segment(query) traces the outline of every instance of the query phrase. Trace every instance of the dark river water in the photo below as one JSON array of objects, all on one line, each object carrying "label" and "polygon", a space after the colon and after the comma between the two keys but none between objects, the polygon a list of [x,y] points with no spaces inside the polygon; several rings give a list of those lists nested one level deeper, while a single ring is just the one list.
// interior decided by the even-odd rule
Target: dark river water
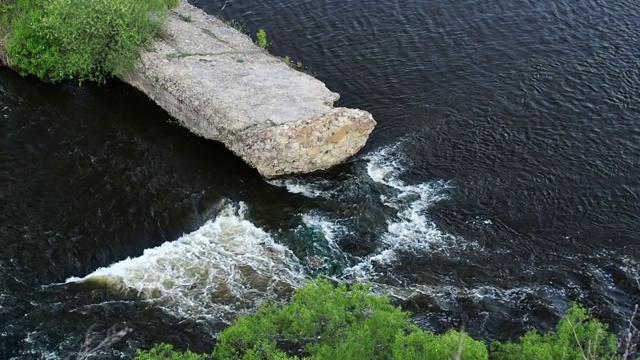
[{"label": "dark river water", "polygon": [[77,351],[86,333],[99,340],[112,325],[132,329],[123,340],[99,353],[105,358],[129,358],[135,349],[163,341],[202,351],[211,349],[219,330],[266,298],[283,299],[308,278],[322,274],[340,281],[369,281],[415,315],[415,320],[428,330],[464,329],[479,339],[513,339],[528,329],[550,329],[573,301],[582,302],[620,334],[640,297],[640,2],[628,0],[503,1],[499,0],[260,0],[201,0],[194,3],[215,15],[243,23],[251,33],[265,27],[274,54],[291,56],[342,96],[339,105],[367,109],[379,123],[363,152],[346,164],[325,173],[268,182],[219,144],[199,138],[174,124],[167,114],[136,90],[115,81],[103,86],[49,85],[0,69],[0,359],[59,359]]}]

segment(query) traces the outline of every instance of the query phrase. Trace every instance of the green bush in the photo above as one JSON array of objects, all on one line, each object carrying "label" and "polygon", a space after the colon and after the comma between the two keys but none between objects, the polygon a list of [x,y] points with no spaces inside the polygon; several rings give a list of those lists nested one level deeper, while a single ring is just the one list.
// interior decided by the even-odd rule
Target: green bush
[{"label": "green bush", "polygon": [[542,335],[536,331],[530,331],[522,337],[519,343],[513,344],[492,343],[491,348],[492,357],[498,360],[553,360],[557,359],[574,360],[585,360],[616,359],[620,357],[616,355],[617,343],[616,337],[608,332],[606,326],[591,317],[583,307],[574,304],[557,325],[554,331]]},{"label": "green bush", "polygon": [[103,82],[108,76],[120,74],[132,67],[137,59],[144,45],[160,32],[168,16],[167,6],[177,5],[177,0],[15,0],[11,12],[11,18],[9,23],[10,33],[6,46],[7,53],[12,59],[12,64],[26,74],[32,74],[44,79],[55,81],[73,79]]},{"label": "green bush", "polygon": [[263,29],[259,29],[257,33],[256,34],[257,41],[256,42],[257,45],[262,48],[265,49],[267,48],[269,44],[268,43],[266,31]]},{"label": "green bush", "polygon": [[13,7],[13,0],[0,0],[0,15],[4,17],[4,16],[9,14],[11,11]]},{"label": "green bush", "polygon": [[174,350],[172,346],[167,344],[159,344],[152,349],[147,351],[137,351],[135,359],[138,360],[201,360],[209,359],[206,355],[202,355],[191,352],[192,351],[180,352]]},{"label": "green bush", "polygon": [[215,359],[272,360],[311,359],[318,360],[370,360],[374,359],[413,360],[444,360],[448,359],[477,360],[495,359],[500,360],[573,360],[620,359],[616,354],[616,338],[608,332],[605,326],[589,316],[584,308],[574,305],[558,324],[555,330],[543,335],[533,331],[522,337],[519,343],[512,344],[492,343],[490,352],[484,343],[473,339],[464,333],[452,331],[439,335],[421,330],[410,321],[409,314],[390,304],[387,297],[373,295],[366,286],[358,285],[349,288],[344,285],[334,287],[329,281],[317,280],[296,291],[291,302],[284,306],[268,304],[250,316],[240,318],[235,324],[223,331],[212,355],[197,357],[194,353],[178,353],[162,344],[148,352],[139,352],[135,360],[154,360],[158,359],[189,360]]},{"label": "green bush", "polygon": [[9,31],[8,27],[10,22],[11,17],[10,16],[14,7],[14,0],[0,0],[0,44],[4,44],[4,39],[7,35]]},{"label": "green bush", "polygon": [[[409,314],[390,304],[387,297],[373,295],[366,286],[357,285],[349,289],[344,285],[335,287],[327,281],[318,280],[297,291],[291,303],[285,306],[267,305],[252,316],[242,318],[223,332],[214,353],[216,359],[253,359],[256,353],[265,354],[274,354],[275,358],[283,358],[284,353],[316,359],[453,359],[455,355],[460,354],[460,359],[488,359],[485,345],[461,333],[453,332],[440,336],[424,332],[410,322]],[[413,347],[419,341],[423,346]]]},{"label": "green bush", "polygon": [[437,335],[423,331],[415,331],[407,335],[397,339],[393,346],[393,354],[392,359],[401,360],[411,360],[464,359],[474,360],[487,359],[488,357],[487,349],[484,343],[473,339],[467,334],[453,330],[441,335]]}]

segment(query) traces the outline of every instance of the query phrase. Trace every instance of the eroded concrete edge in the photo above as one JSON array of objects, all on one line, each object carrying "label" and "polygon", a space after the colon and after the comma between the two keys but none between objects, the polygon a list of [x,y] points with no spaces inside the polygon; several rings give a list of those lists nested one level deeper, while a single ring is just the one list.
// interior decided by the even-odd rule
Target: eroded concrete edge
[{"label": "eroded concrete edge", "polygon": [[254,167],[264,176],[269,178],[292,174],[298,174],[327,169],[345,161],[365,146],[367,140],[375,125],[375,121],[370,113],[362,110],[343,108],[336,108],[316,118],[303,120],[293,123],[274,126],[266,125],[247,130],[229,137],[228,147]]}]

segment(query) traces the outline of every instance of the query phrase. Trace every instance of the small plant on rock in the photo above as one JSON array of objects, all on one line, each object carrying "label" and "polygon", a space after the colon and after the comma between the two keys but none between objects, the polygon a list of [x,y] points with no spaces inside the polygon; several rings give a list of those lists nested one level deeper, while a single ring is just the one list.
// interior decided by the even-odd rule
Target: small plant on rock
[{"label": "small plant on rock", "polygon": [[246,35],[248,35],[248,33],[244,25],[241,23],[235,20],[231,20],[227,22],[227,26],[228,25],[233,28],[237,31]]},{"label": "small plant on rock", "polygon": [[266,50],[269,44],[270,43],[268,43],[266,31],[263,29],[259,29],[256,35],[257,41],[256,39],[256,44],[260,47]]}]

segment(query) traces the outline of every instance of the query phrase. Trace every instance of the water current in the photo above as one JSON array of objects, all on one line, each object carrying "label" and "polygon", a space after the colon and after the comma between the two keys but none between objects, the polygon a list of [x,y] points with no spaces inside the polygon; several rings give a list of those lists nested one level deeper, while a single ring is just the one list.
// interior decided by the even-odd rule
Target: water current
[{"label": "water current", "polygon": [[619,333],[640,299],[640,5],[635,1],[363,0],[200,0],[193,3],[212,14],[242,23],[251,33],[265,27],[275,55],[289,55],[342,96],[339,105],[367,109],[379,122],[365,149],[346,164],[320,174],[266,181],[221,145],[191,135],[142,94],[115,80],[104,86],[43,83],[0,69],[0,359],[62,359],[77,350],[87,333],[99,339],[113,325],[132,329],[124,339],[101,353],[104,358],[128,359],[135,349],[163,341],[202,351],[210,350],[219,331],[265,299],[283,300],[308,279],[323,273],[337,281],[373,283],[375,291],[387,292],[425,328],[436,332],[459,327],[482,339],[513,339],[528,329],[550,329],[573,301],[581,301]]}]

